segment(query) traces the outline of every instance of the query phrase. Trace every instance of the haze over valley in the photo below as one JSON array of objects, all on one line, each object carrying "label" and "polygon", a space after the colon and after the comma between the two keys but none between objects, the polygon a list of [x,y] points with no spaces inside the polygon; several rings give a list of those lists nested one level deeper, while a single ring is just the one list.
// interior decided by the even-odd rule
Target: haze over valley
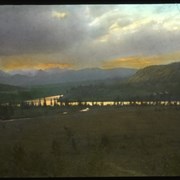
[{"label": "haze over valley", "polygon": [[136,69],[125,68],[107,69],[91,68],[87,69],[75,70],[62,69],[58,68],[54,68],[54,69],[41,70],[37,70],[32,73],[34,74],[28,74],[30,73],[25,71],[21,72],[16,72],[10,73],[1,71],[0,74],[0,82],[4,84],[14,85],[21,86],[27,86],[38,85],[51,84],[67,82],[90,81],[88,80],[99,80],[112,79],[116,78],[121,79],[129,77],[137,71]]}]

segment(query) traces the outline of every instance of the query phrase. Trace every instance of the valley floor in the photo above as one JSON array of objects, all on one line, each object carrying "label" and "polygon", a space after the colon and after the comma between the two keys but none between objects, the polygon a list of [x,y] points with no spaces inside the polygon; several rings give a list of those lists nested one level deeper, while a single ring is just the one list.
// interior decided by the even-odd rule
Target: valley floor
[{"label": "valley floor", "polygon": [[180,109],[176,107],[126,107],[122,108],[110,107],[104,108],[93,108],[85,112],[79,112],[79,109],[51,110],[51,113],[45,111],[39,116],[30,116],[19,119],[15,119],[0,121],[0,177],[66,177],[109,176],[169,176],[180,175],[180,138],[180,123],[179,119],[180,115]]}]

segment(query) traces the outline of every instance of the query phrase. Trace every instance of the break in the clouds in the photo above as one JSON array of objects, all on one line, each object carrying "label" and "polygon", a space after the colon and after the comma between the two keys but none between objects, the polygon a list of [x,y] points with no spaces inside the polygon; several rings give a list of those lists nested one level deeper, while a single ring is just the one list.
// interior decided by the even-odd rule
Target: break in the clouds
[{"label": "break in the clouds", "polygon": [[105,68],[124,67],[139,68],[154,64],[162,64],[180,60],[180,31],[180,9],[178,4],[160,4],[158,5],[62,5],[24,6],[15,6],[11,5],[5,6],[0,6],[0,65],[2,70],[49,68],[53,67],[68,68],[75,68],[96,67]]}]

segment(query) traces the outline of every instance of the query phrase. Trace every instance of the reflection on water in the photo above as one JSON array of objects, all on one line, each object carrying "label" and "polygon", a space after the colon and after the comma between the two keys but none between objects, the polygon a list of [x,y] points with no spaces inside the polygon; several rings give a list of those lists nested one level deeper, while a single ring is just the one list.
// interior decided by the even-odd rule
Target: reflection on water
[{"label": "reflection on water", "polygon": [[[62,101],[62,99],[63,95],[57,95],[55,96],[50,96],[42,98],[34,99],[25,101],[25,104],[32,106],[127,106],[132,105],[130,106],[137,105],[135,106],[148,105],[159,105],[166,106],[171,105],[180,106],[180,101],[157,101],[159,100],[153,101],[80,101]],[[0,105],[10,105],[10,103],[4,103]],[[21,107],[21,104],[16,104],[17,107]]]},{"label": "reflection on water", "polygon": [[52,96],[36,99],[32,100],[28,100],[25,102],[31,105],[38,106],[76,106],[80,105],[87,106],[120,106],[137,105],[165,105],[163,106],[170,105],[180,105],[180,101],[130,101],[132,102],[128,101],[85,101],[81,102],[75,101],[71,101],[65,102],[61,101],[61,98],[64,96],[62,95],[55,95],[57,96]]},{"label": "reflection on water", "polygon": [[60,105],[60,102],[57,101],[62,97],[64,96],[62,95],[57,95],[55,96],[50,96],[43,98],[36,99],[32,100],[27,100],[26,103],[31,104],[33,104],[35,106],[45,106],[43,105],[49,106]]}]

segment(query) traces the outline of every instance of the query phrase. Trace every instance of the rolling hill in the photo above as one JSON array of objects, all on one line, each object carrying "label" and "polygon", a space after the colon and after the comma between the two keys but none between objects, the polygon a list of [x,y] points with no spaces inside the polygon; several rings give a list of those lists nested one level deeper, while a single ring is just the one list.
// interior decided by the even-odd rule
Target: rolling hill
[{"label": "rolling hill", "polygon": [[21,99],[20,95],[20,91],[21,92],[27,91],[26,88],[21,87],[17,86],[15,86],[4,84],[0,84],[0,101],[1,103],[20,100]]},{"label": "rolling hill", "polygon": [[[119,80],[114,81],[110,84],[104,83],[98,84],[91,86],[90,85],[82,86],[70,89],[67,94],[67,97],[71,99],[85,99],[90,100],[88,99],[107,100],[111,100],[118,99],[122,100],[129,99],[165,99],[163,100],[170,99],[180,99],[180,61],[179,63],[175,63],[164,65],[149,66],[143,69],[138,70],[135,74],[123,81],[117,81]],[[91,91],[88,90],[91,89]]]},{"label": "rolling hill", "polygon": [[4,84],[0,84],[0,92],[3,93],[1,92],[5,93],[4,92],[8,93],[17,91],[21,90],[25,89],[24,88],[17,86],[10,85]]},{"label": "rolling hill", "polygon": [[133,76],[129,78],[128,82],[133,83],[147,82],[156,83],[169,83],[176,82],[176,83],[180,82],[180,62],[176,62],[178,63],[173,63],[165,65],[161,65],[149,66],[142,69],[136,72]]}]

